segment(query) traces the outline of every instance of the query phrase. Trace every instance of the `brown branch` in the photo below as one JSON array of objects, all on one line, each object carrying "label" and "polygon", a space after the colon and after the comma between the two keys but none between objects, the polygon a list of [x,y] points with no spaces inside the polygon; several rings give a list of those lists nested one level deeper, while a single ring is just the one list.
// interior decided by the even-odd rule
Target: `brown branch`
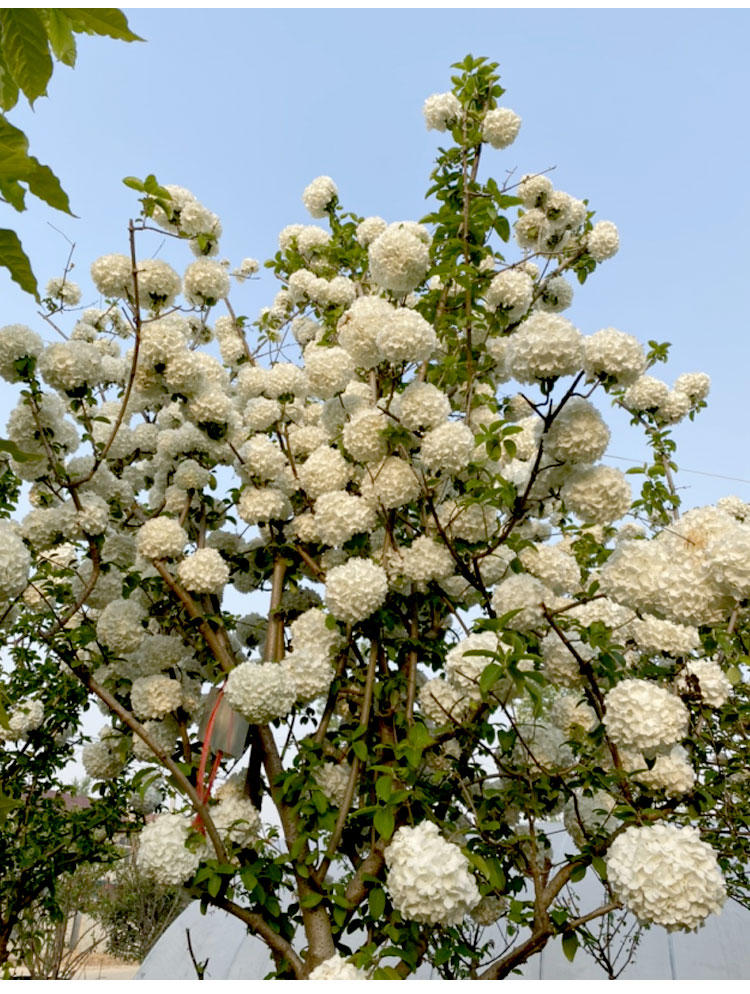
[{"label": "brown branch", "polygon": [[287,960],[294,972],[296,979],[303,979],[305,975],[305,968],[302,961],[289,942],[271,928],[261,915],[249,911],[227,898],[220,895],[213,897],[201,891],[200,897],[209,903],[227,912],[245,923],[249,929],[261,937],[273,952],[278,953]]}]

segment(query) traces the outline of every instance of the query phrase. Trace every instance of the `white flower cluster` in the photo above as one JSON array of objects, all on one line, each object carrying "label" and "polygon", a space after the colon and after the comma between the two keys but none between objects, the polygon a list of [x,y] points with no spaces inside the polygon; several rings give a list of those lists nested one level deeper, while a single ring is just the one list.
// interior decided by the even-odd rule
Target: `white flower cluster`
[{"label": "white flower cluster", "polygon": [[668,797],[680,797],[693,788],[696,778],[695,771],[689,760],[688,753],[682,745],[675,745],[667,752],[658,754],[651,769],[645,769],[646,763],[632,757],[630,765],[636,764],[636,769],[641,771],[635,774],[637,780],[653,790],[663,790]]},{"label": "white flower cluster", "polygon": [[584,368],[589,377],[611,377],[616,383],[628,385],[638,378],[646,368],[646,357],[640,342],[633,336],[613,328],[605,328],[584,339]]},{"label": "white flower cluster", "polygon": [[308,185],[303,192],[302,199],[304,205],[312,217],[318,219],[326,216],[326,211],[331,202],[338,194],[338,190],[334,181],[328,176],[319,176]]},{"label": "white flower cluster", "polygon": [[328,659],[328,654],[317,648],[301,648],[293,651],[287,655],[282,664],[290,681],[296,689],[296,698],[301,703],[309,703],[326,694],[334,677],[334,670]]},{"label": "white flower cluster", "polygon": [[216,791],[217,804],[211,806],[210,815],[224,842],[230,842],[239,847],[250,846],[257,840],[261,830],[261,821],[260,814],[248,797],[244,795],[242,779],[232,777]]},{"label": "white flower cluster", "polygon": [[361,486],[362,497],[389,509],[400,507],[416,499],[420,492],[420,481],[412,465],[398,456],[390,456],[372,470],[369,469]]},{"label": "white flower cluster", "polygon": [[523,316],[529,308],[533,299],[534,284],[528,273],[519,268],[505,270],[494,277],[485,294],[485,298],[488,308],[494,311],[499,308],[503,310],[511,321],[517,320]]},{"label": "white flower cluster", "polygon": [[652,681],[630,678],[621,681],[605,695],[605,707],[604,724],[610,738],[616,745],[651,753],[663,746],[671,746],[684,738],[688,729],[688,712],[681,700],[669,691]]},{"label": "white flower cluster", "polygon": [[658,823],[650,826],[631,826],[615,839],[608,851],[606,859],[608,879],[616,895],[641,922],[661,925],[670,931],[697,929],[709,915],[720,912],[726,897],[726,887],[713,850],[701,840],[697,828]]},{"label": "white flower cluster", "polygon": [[714,556],[724,557],[732,543],[733,529],[739,525],[731,516],[717,507],[695,508],[685,513],[679,520],[650,540],[626,540],[619,544],[600,572],[601,590],[611,598],[636,610],[664,616],[669,620],[688,625],[712,624],[726,617],[735,602],[732,587],[721,583],[722,575]]},{"label": "white flower cluster", "polygon": [[332,546],[341,546],[355,535],[370,531],[375,527],[376,515],[372,505],[359,497],[338,490],[320,495],[315,503],[314,520],[314,527],[320,539],[324,544]]},{"label": "white flower cluster", "polygon": [[623,516],[630,508],[632,497],[631,488],[623,473],[614,467],[599,465],[579,468],[563,486],[561,496],[569,510],[586,523],[609,524]]},{"label": "white flower cluster", "polygon": [[700,637],[696,628],[678,624],[649,615],[641,619],[635,619],[630,626],[630,631],[639,648],[646,651],[657,652],[677,657],[686,655],[700,646]]},{"label": "white flower cluster", "polygon": [[732,686],[729,680],[719,665],[715,660],[709,659],[707,660],[690,660],[686,663],[685,668],[678,678],[677,683],[678,692],[685,693],[690,689],[690,678],[697,682],[700,695],[704,702],[712,707],[721,707],[726,703],[732,691]]},{"label": "white flower cluster", "polygon": [[426,99],[423,108],[423,113],[427,129],[444,132],[460,119],[462,111],[461,103],[452,92],[432,94]]},{"label": "white flower cluster", "polygon": [[288,672],[283,666],[275,662],[260,663],[248,661],[241,663],[232,670],[227,679],[225,693],[229,704],[251,724],[265,724],[278,718],[284,717],[293,708],[297,698],[296,684],[291,680]]},{"label": "white flower cluster", "polygon": [[201,859],[201,851],[193,851],[187,848],[186,842],[190,831],[190,819],[179,814],[158,814],[154,820],[146,824],[140,834],[137,855],[137,863],[145,873],[164,886],[178,886],[190,879],[197,869]]},{"label": "white flower cluster", "polygon": [[158,719],[162,718],[179,707],[182,701],[182,686],[180,681],[173,679],[165,674],[159,673],[139,678],[133,681],[130,693],[131,705],[136,716],[142,719]]},{"label": "white flower cluster", "polygon": [[161,516],[147,521],[138,529],[137,542],[137,549],[139,554],[148,559],[176,558],[181,556],[187,540],[187,534],[177,520]]},{"label": "white flower cluster", "polygon": [[475,438],[471,429],[467,424],[456,421],[446,421],[441,425],[428,431],[423,438],[419,454],[421,460],[428,472],[455,475],[465,470],[471,459],[475,446]]},{"label": "white flower cluster", "polygon": [[581,582],[581,575],[580,568],[574,557],[560,545],[539,545],[523,548],[519,556],[524,568],[557,594],[570,593],[578,590]]},{"label": "white flower cluster", "polygon": [[382,606],[386,599],[388,588],[388,581],[384,569],[371,560],[355,557],[340,565],[329,570],[326,577],[325,594],[326,603],[332,615],[339,620],[354,624],[369,617]]},{"label": "white flower cluster", "polygon": [[425,362],[436,348],[437,340],[434,329],[419,313],[408,308],[400,308],[394,310],[385,320],[376,333],[376,345],[383,359],[392,364]]},{"label": "white flower cluster", "polygon": [[44,707],[41,701],[34,699],[30,699],[16,705],[8,716],[8,727],[7,731],[0,726],[0,737],[4,733],[9,738],[20,739],[25,738],[28,733],[40,727],[44,719]]},{"label": "white flower cluster", "polygon": [[26,587],[30,568],[30,555],[21,538],[12,525],[0,520],[0,601],[10,600],[20,595]]},{"label": "white flower cluster", "polygon": [[368,250],[371,276],[376,284],[399,295],[406,294],[415,289],[425,277],[429,264],[429,237],[425,229],[418,225],[402,222],[390,225],[370,243]]},{"label": "white flower cluster", "polygon": [[202,548],[197,550],[182,561],[178,568],[178,576],[182,584],[188,591],[199,594],[220,594],[229,579],[229,567],[219,552],[211,548]]},{"label": "white flower cluster", "polygon": [[439,726],[462,723],[474,708],[476,701],[467,691],[440,677],[436,677],[425,682],[419,690],[418,699],[420,710],[427,720]]},{"label": "white flower cluster", "polygon": [[432,384],[419,381],[412,381],[401,394],[397,395],[393,411],[405,427],[410,430],[416,430],[433,428],[445,421],[450,411],[450,402],[446,395]]},{"label": "white flower cluster", "polygon": [[574,374],[581,368],[583,357],[583,339],[579,330],[566,319],[558,315],[544,312],[533,312],[510,337],[506,349],[506,369],[509,375],[522,383],[533,383],[538,380]]},{"label": "white flower cluster", "polygon": [[480,700],[479,679],[484,669],[494,661],[499,649],[497,635],[492,632],[480,632],[469,635],[448,651],[445,662],[445,670],[448,680],[455,686],[476,699]]},{"label": "white flower cluster", "polygon": [[610,431],[596,408],[589,402],[582,398],[574,397],[563,408],[545,436],[545,452],[559,460],[572,463],[594,463],[604,455],[610,438]]},{"label": "white flower cluster", "polygon": [[502,149],[511,145],[517,136],[521,125],[521,118],[511,110],[507,108],[497,108],[486,113],[482,123],[482,138],[497,149]]},{"label": "white flower cluster", "polygon": [[587,236],[586,246],[593,259],[598,263],[613,257],[619,249],[619,235],[617,227],[611,221],[598,221]]},{"label": "white flower cluster", "polygon": [[543,625],[545,621],[544,610],[545,606],[554,610],[557,598],[541,581],[528,574],[512,574],[495,587],[492,595],[491,604],[496,615],[500,616],[512,611],[518,612],[507,623],[508,627],[521,631],[527,631]]},{"label": "white flower cluster", "polygon": [[306,374],[309,382],[311,393],[325,400],[333,397],[344,390],[354,376],[354,367],[352,358],[346,350],[338,346],[323,347],[311,342],[305,349],[303,354]]},{"label": "white flower cluster", "polygon": [[308,979],[314,981],[337,980],[349,981],[354,980],[368,980],[367,974],[337,954],[333,956],[321,963],[310,972]]},{"label": "white flower cluster", "polygon": [[351,772],[351,766],[347,763],[336,763],[326,762],[314,772],[316,782],[333,806],[338,807],[343,806]]},{"label": "white flower cluster", "polygon": [[228,295],[230,287],[230,278],[225,268],[220,263],[207,259],[198,259],[187,267],[184,276],[184,295],[188,302],[197,307],[213,306]]},{"label": "white flower cluster", "polygon": [[425,583],[446,578],[453,572],[454,564],[453,558],[448,548],[427,535],[422,535],[407,547],[399,547],[399,558],[396,569],[398,573],[415,583]]},{"label": "white flower cluster", "polygon": [[38,359],[44,349],[44,344],[39,336],[31,329],[24,325],[18,324],[11,324],[0,329],[0,376],[7,381],[12,383],[20,381],[17,366],[31,359]]},{"label": "white flower cluster", "polygon": [[145,616],[143,609],[136,599],[132,598],[128,600],[120,599],[113,601],[103,609],[97,621],[97,639],[114,653],[121,654],[132,652],[138,648],[145,636],[145,629],[141,626]]},{"label": "white flower cluster", "polygon": [[463,919],[479,901],[481,896],[469,868],[469,863],[458,846],[443,840],[436,825],[426,821],[415,827],[402,826],[384,852],[388,869],[386,884],[394,906],[404,918],[428,924],[455,925],[461,923]]}]

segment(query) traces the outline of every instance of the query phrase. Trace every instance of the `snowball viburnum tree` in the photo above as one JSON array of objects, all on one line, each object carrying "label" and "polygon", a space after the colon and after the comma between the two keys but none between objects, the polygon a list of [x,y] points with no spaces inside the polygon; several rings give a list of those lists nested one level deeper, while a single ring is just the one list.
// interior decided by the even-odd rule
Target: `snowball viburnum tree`
[{"label": "snowball viburnum tree", "polygon": [[[670,427],[704,407],[709,378],[683,374],[671,388],[651,374],[667,349],[608,326],[584,335],[566,316],[574,290],[619,249],[617,228],[538,173],[502,187],[478,173],[485,146],[510,146],[521,120],[502,104],[496,64],[469,57],[456,66],[453,91],[426,100],[427,126],[450,135],[430,180],[435,209],[419,223],[344,213],[334,180],[319,176],[302,194],[305,207],[326,225],[288,225],[268,266],[282,286],[254,323],[236,316],[228,294],[259,269],[254,259],[233,266],[217,259],[221,221],[184,188],[128,180],[144,194],[142,219],[130,224],[128,252],[100,257],[90,270],[104,306],[84,311],[68,336],[51,344],[18,324],[0,330],[0,373],[22,391],[7,433],[30,458],[13,466],[29,486],[30,511],[4,529],[2,595],[6,630],[23,618],[32,639],[82,683],[110,716],[99,745],[83,759],[91,776],[107,782],[112,744],[169,782],[176,805],[145,827],[139,852],[149,873],[237,916],[270,947],[279,977],[403,977],[429,962],[447,977],[501,978],[559,936],[567,951],[593,942],[589,924],[624,907],[646,924],[693,929],[732,896],[747,895],[746,690],[742,669],[750,579],[750,506],[734,497],[679,515]],[[628,477],[603,462],[610,434],[596,400],[628,409],[655,453],[635,500]],[[140,248],[153,229],[189,243],[195,255],[183,274]],[[588,871],[604,882],[601,905],[575,911],[565,889]],[[42,564],[64,547],[67,557],[53,586],[39,580]],[[565,856],[554,856],[548,840],[563,817],[571,838]]]}]

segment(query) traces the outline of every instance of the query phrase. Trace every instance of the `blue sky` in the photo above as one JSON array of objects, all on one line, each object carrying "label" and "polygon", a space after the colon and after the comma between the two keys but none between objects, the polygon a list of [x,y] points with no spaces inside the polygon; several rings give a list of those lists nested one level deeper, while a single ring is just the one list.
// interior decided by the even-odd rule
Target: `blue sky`
[{"label": "blue sky", "polygon": [[[708,410],[676,432],[681,466],[750,480],[744,422],[750,338],[745,303],[749,247],[748,144],[745,103],[750,77],[746,55],[750,13],[744,10],[323,10],[127,10],[131,27],[148,42],[130,45],[102,39],[80,39],[78,68],[56,67],[48,99],[10,117],[28,132],[32,153],[52,165],[69,193],[77,221],[40,207],[2,221],[19,229],[41,281],[61,272],[69,247],[50,222],[76,243],[74,277],[90,291],[87,267],[98,254],[126,250],[126,222],[138,209],[136,195],[121,185],[122,176],[154,172],[161,181],[187,186],[223,219],[222,254],[237,262],[249,255],[264,259],[275,251],[277,233],[285,224],[308,221],[300,200],[301,189],[319,173],[334,176],[346,208],[391,219],[420,218],[428,208],[422,196],[439,136],[426,132],[420,110],[426,95],[449,88],[450,64],[469,52],[499,61],[508,105],[524,118],[520,136],[510,150],[487,153],[488,170],[499,179],[555,166],[553,183],[577,197],[588,197],[599,218],[614,220],[621,232],[621,252],[579,290],[568,316],[587,334],[610,324],[639,337],[673,342],[670,366],[655,371],[670,382],[682,371],[706,370],[714,382]],[[750,485],[684,473],[678,479],[688,506],[710,502],[729,492],[750,500]],[[23,320],[42,331],[33,303],[1,274],[2,324]],[[271,283],[260,281],[244,286],[236,298],[240,311],[253,316],[274,295]],[[609,450],[614,456],[641,457],[637,434],[619,425]],[[2,423],[13,400],[7,386],[0,401]],[[157,236],[141,250],[144,256],[160,250]]]}]

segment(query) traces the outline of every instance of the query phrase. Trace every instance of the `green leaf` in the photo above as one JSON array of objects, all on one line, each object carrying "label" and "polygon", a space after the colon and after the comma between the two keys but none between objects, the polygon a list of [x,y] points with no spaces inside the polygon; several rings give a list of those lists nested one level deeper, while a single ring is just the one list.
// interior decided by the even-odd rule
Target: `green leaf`
[{"label": "green leaf", "polygon": [[18,99],[19,91],[18,87],[12,77],[0,53],[0,107],[4,110],[11,110],[16,104]]},{"label": "green leaf", "polygon": [[309,893],[302,897],[299,902],[302,908],[314,908],[322,901],[323,895],[319,893]]},{"label": "green leaf", "polygon": [[125,186],[140,192],[144,192],[144,183],[136,177],[129,176],[122,179],[122,181]]},{"label": "green leaf", "polygon": [[36,279],[31,268],[30,260],[24,251],[16,233],[9,229],[0,229],[0,266],[8,269],[13,280],[25,291],[29,293],[38,300],[38,288]]},{"label": "green leaf", "polygon": [[56,58],[64,64],[70,67],[75,65],[77,52],[75,39],[70,19],[63,9],[46,9],[38,10],[46,27],[49,43]]},{"label": "green leaf", "polygon": [[562,942],[562,946],[563,952],[569,962],[573,962],[579,943],[577,933],[570,932],[563,935]]},{"label": "green leaf", "polygon": [[386,895],[382,888],[377,888],[371,889],[368,895],[368,902],[369,914],[373,919],[378,920],[383,916],[386,903]]},{"label": "green leaf", "polygon": [[19,799],[8,797],[4,795],[0,791],[0,825],[2,825],[6,819],[9,812],[13,809],[22,806],[23,802]]},{"label": "green leaf", "polygon": [[393,812],[390,808],[379,808],[375,813],[373,821],[374,827],[376,831],[382,838],[387,840],[392,836],[395,826],[395,818]]},{"label": "green leaf", "polygon": [[12,206],[19,212],[25,211],[25,191],[21,185],[16,180],[10,179],[5,180],[0,180],[0,194],[4,200]]},{"label": "green leaf", "polygon": [[66,13],[73,23],[74,30],[94,35],[105,36],[129,42],[145,40],[129,29],[127,19],[120,9],[112,8],[104,8],[88,9],[66,8]]},{"label": "green leaf", "polygon": [[376,794],[379,800],[386,802],[390,797],[392,793],[393,782],[391,777],[387,775],[380,776],[376,783]]},{"label": "green leaf", "polygon": [[26,183],[32,193],[56,209],[71,214],[69,200],[58,179],[49,167],[42,164],[35,158],[28,154],[28,140],[25,134],[9,122],[4,116],[0,114],[0,182],[14,181]]},{"label": "green leaf", "polygon": [[14,81],[23,92],[32,106],[36,99],[46,93],[47,84],[52,74],[53,65],[49,50],[47,33],[39,15],[35,10],[28,8],[6,8],[0,10],[1,43],[5,63]]},{"label": "green leaf", "polygon": [[[12,441],[0,438],[0,450],[9,453],[16,462],[21,462],[32,461],[37,458],[35,455],[24,452]],[[0,716],[0,724],[1,722],[1,714]]]}]

